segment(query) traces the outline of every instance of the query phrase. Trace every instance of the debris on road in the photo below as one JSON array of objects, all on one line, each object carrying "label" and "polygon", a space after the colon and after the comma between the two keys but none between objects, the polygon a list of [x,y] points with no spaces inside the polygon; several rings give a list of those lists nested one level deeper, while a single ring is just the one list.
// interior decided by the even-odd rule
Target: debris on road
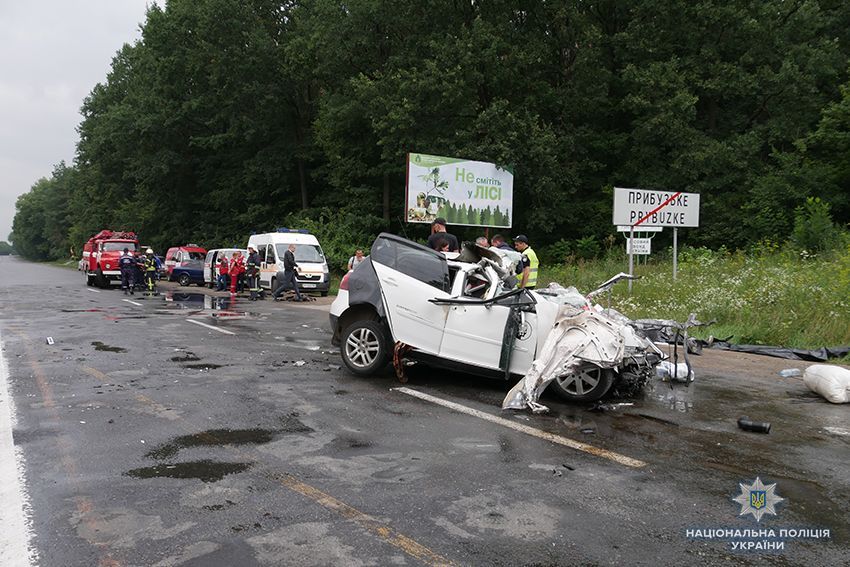
[{"label": "debris on road", "polygon": [[738,419],[738,427],[745,431],[768,434],[770,431],[772,425],[768,422],[759,422],[751,420],[748,416],[743,416]]},{"label": "debris on road", "polygon": [[49,345],[54,345],[54,339],[51,337],[47,337],[46,339],[46,343]]},{"label": "debris on road", "polygon": [[829,402],[838,404],[843,403],[850,403],[850,370],[837,366],[831,365],[818,364],[808,367],[803,375],[803,381],[809,389],[825,398]]},{"label": "debris on road", "polygon": [[306,361],[302,360],[296,360],[298,361],[294,361],[293,364],[298,367],[304,366],[306,363]]},{"label": "debris on road", "polygon": [[596,403],[587,409],[592,412],[597,412],[614,411],[624,407],[629,407],[634,406],[634,402],[607,403]]},{"label": "debris on road", "polygon": [[679,382],[693,382],[695,377],[693,369],[689,369],[687,364],[685,363],[674,364],[668,361],[662,361],[656,368],[656,376],[662,379],[668,379]]},{"label": "debris on road", "polygon": [[798,368],[788,368],[781,370],[778,374],[782,377],[797,377],[802,375],[802,371]]}]

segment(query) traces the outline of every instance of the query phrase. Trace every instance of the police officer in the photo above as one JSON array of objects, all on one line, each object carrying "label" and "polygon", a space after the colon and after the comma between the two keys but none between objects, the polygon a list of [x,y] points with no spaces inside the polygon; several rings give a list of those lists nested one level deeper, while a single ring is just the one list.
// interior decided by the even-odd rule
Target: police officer
[{"label": "police officer", "polygon": [[143,262],[145,285],[149,294],[155,295],[158,293],[156,284],[157,262],[152,248],[148,248],[146,251]]},{"label": "police officer", "polygon": [[118,261],[121,275],[121,287],[124,291],[124,295],[134,294],[135,279],[136,261],[133,255],[129,254],[129,248],[125,247]]},{"label": "police officer", "polygon": [[518,286],[520,288],[533,289],[536,287],[539,265],[539,261],[536,254],[530,246],[526,235],[519,235],[514,238],[515,245],[515,249],[522,254],[521,259],[517,266],[517,274],[520,279]]},{"label": "police officer", "polygon": [[248,249],[248,255],[246,263],[246,274],[250,295],[250,300],[255,301],[259,299],[261,290],[259,284],[259,271],[260,261],[259,256],[255,249],[249,246]]}]

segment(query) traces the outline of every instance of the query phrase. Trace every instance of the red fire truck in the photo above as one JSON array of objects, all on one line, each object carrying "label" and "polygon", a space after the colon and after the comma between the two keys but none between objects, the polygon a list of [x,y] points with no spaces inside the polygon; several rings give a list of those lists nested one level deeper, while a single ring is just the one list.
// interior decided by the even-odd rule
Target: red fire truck
[{"label": "red fire truck", "polygon": [[113,279],[120,282],[121,275],[118,260],[122,253],[124,248],[128,248],[133,255],[139,250],[139,240],[134,232],[114,232],[110,230],[102,230],[87,241],[83,249],[83,254],[80,264],[80,269],[86,274],[86,283],[90,286],[107,287]]}]

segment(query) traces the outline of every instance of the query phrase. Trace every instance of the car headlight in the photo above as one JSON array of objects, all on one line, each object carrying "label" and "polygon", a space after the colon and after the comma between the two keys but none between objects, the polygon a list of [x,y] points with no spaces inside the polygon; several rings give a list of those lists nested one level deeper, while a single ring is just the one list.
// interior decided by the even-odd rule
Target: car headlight
[{"label": "car headlight", "polygon": [[110,269],[111,267],[112,266],[108,263],[105,264],[106,269]]}]

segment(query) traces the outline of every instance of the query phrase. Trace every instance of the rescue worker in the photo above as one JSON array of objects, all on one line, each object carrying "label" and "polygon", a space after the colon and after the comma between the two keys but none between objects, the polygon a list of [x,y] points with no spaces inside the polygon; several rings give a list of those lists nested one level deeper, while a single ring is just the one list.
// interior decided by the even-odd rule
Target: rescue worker
[{"label": "rescue worker", "polygon": [[218,275],[217,279],[218,281],[216,291],[223,291],[227,289],[228,285],[228,262],[226,254],[221,254],[218,264]]},{"label": "rescue worker", "polygon": [[135,281],[136,261],[133,255],[130,254],[128,247],[125,247],[118,261],[121,275],[121,287],[124,291],[124,295],[134,294]]},{"label": "rescue worker", "polygon": [[246,265],[246,273],[247,283],[250,295],[250,300],[255,301],[259,299],[261,291],[259,283],[259,277],[260,259],[258,254],[254,248],[249,246],[248,249],[248,255]]},{"label": "rescue worker", "polygon": [[299,291],[296,279],[296,271],[300,271],[300,268],[296,262],[294,254],[296,249],[296,244],[290,244],[283,257],[284,267],[283,273],[278,273],[280,284],[272,293],[272,297],[276,300],[281,299],[281,295],[290,287],[294,290],[296,298],[295,301],[304,301]]},{"label": "rescue worker", "polygon": [[156,282],[157,266],[157,260],[152,249],[148,247],[146,254],[143,258],[145,285],[148,293],[152,295],[156,295],[158,294]]},{"label": "rescue worker", "polygon": [[520,279],[518,283],[519,288],[533,289],[536,287],[539,264],[536,254],[530,246],[527,236],[523,235],[519,235],[514,238],[516,250],[522,254],[521,259],[517,266],[517,274]]},{"label": "rescue worker", "polygon": [[244,269],[244,265],[242,261],[241,253],[237,251],[238,252],[233,252],[229,266],[230,284],[230,294],[235,295],[237,291],[237,288],[240,292],[242,287],[238,286],[239,280]]}]

